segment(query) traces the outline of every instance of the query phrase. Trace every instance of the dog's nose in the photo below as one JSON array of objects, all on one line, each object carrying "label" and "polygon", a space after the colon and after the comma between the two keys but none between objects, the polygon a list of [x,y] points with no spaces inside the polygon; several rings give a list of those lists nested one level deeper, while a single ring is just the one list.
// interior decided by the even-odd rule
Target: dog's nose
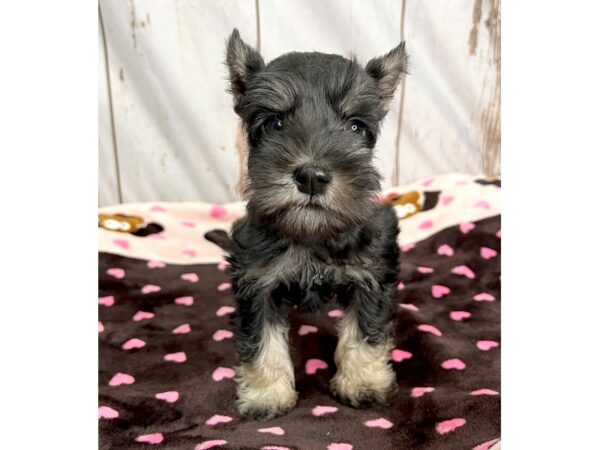
[{"label": "dog's nose", "polygon": [[299,191],[312,196],[323,193],[325,190],[327,185],[331,180],[331,176],[326,170],[321,167],[313,165],[306,165],[296,168],[294,176]]}]

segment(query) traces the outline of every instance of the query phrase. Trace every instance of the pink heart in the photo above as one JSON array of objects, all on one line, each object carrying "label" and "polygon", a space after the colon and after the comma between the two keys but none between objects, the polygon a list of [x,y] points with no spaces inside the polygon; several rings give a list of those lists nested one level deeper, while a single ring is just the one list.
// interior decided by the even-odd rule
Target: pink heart
[{"label": "pink heart", "polygon": [[312,410],[312,414],[315,416],[322,416],[326,414],[334,413],[338,411],[338,408],[333,406],[322,406],[318,405],[320,406],[315,406]]},{"label": "pink heart", "polygon": [[496,298],[492,295],[488,293],[481,293],[476,295],[472,298],[476,301],[494,301],[495,299]]},{"label": "pink heart", "polygon": [[496,250],[486,247],[481,247],[480,252],[481,257],[484,259],[490,259],[498,255]]},{"label": "pink heart", "polygon": [[308,359],[305,365],[305,369],[306,373],[310,375],[314,374],[320,369],[327,369],[329,365],[325,362],[319,359]]},{"label": "pink heart", "polygon": [[499,229],[496,234],[496,237],[501,238],[501,230]]},{"label": "pink heart", "polygon": [[155,444],[159,444],[163,441],[164,437],[161,433],[154,433],[152,434],[142,435],[137,437],[135,440],[138,442],[144,443]]},{"label": "pink heart", "polygon": [[127,350],[129,350],[143,348],[146,344],[143,340],[136,338],[132,338],[127,341],[122,345],[122,349]]},{"label": "pink heart", "polygon": [[157,260],[151,260],[147,262],[147,267],[151,269],[159,268],[163,268],[167,266],[166,265],[164,262]]},{"label": "pink heart", "polygon": [[327,450],[353,450],[353,446],[351,444],[345,443],[330,443],[327,448]]},{"label": "pink heart", "polygon": [[466,421],[464,418],[456,418],[440,422],[436,424],[436,431],[440,434],[445,434],[451,432],[460,427],[465,425]]},{"label": "pink heart", "polygon": [[474,396],[487,395],[494,396],[499,395],[499,392],[495,391],[496,390],[487,389],[483,388],[485,389],[481,389],[470,392],[470,395]]},{"label": "pink heart", "polygon": [[216,331],[213,335],[213,340],[218,341],[216,342],[222,341],[226,339],[231,339],[229,338],[233,337],[233,332],[229,330],[225,330],[221,329]]},{"label": "pink heart", "polygon": [[218,415],[214,415],[205,422],[205,424],[210,426],[217,425],[222,423],[226,423],[230,422],[234,419],[233,418],[228,416],[220,415],[216,414]]},{"label": "pink heart", "polygon": [[145,311],[139,311],[132,317],[133,321],[138,322],[144,320],[151,319],[154,317],[154,313]]},{"label": "pink heart", "polygon": [[124,384],[127,385],[133,384],[135,382],[135,378],[133,376],[123,373],[119,372],[112,377],[108,384],[114,387],[119,386]]},{"label": "pink heart", "polygon": [[429,274],[434,272],[434,269],[430,267],[421,266],[417,267],[417,269],[420,273],[426,274]]},{"label": "pink heart", "polygon": [[447,286],[441,285],[433,285],[431,289],[432,296],[435,298],[441,298],[449,294],[452,291]]},{"label": "pink heart", "polygon": [[439,255],[448,256],[450,257],[454,255],[454,251],[452,247],[451,248],[448,244],[444,244],[439,247],[438,246],[437,252]]},{"label": "pink heart", "polygon": [[291,450],[287,447],[275,446],[265,446],[261,447],[261,450]]},{"label": "pink heart", "polygon": [[433,178],[426,180],[421,183],[422,186],[426,187],[430,185],[434,180],[434,178]]},{"label": "pink heart", "polygon": [[406,253],[410,251],[415,248],[416,245],[413,243],[408,243],[401,246],[401,248],[402,252]]},{"label": "pink heart", "polygon": [[165,209],[159,205],[154,205],[150,210],[150,211],[155,212],[166,212],[166,209]]},{"label": "pink heart", "polygon": [[235,312],[235,308],[230,306],[222,306],[217,310],[216,315],[220,317],[224,316],[231,313]]},{"label": "pink heart", "polygon": [[332,318],[340,318],[344,316],[344,312],[343,311],[338,309],[335,309],[328,312],[327,315]]},{"label": "pink heart", "polygon": [[419,311],[419,308],[413,304],[410,304],[400,303],[399,306],[405,309],[416,312],[417,311]]},{"label": "pink heart", "polygon": [[404,290],[405,288],[405,284],[401,282],[399,282],[397,288],[399,290]]},{"label": "pink heart", "polygon": [[115,302],[114,297],[115,296],[102,296],[104,297],[99,297],[98,302],[99,304],[104,306],[109,307],[113,306]]},{"label": "pink heart", "polygon": [[412,389],[411,394],[412,398],[417,398],[434,391],[434,387],[416,387]]},{"label": "pink heart", "polygon": [[155,233],[157,234],[152,234],[148,236],[149,239],[156,240],[165,240],[167,239],[164,234],[166,233]]},{"label": "pink heart", "polygon": [[124,278],[125,276],[125,270],[121,268],[110,268],[105,272],[109,275],[115,278],[120,279]]},{"label": "pink heart", "polygon": [[161,290],[161,287],[156,285],[149,284],[142,287],[141,291],[144,294],[146,294],[158,292]]},{"label": "pink heart", "polygon": [[475,228],[475,224],[471,222],[462,222],[464,223],[460,223],[459,226],[460,231],[464,234],[468,234],[469,232]]},{"label": "pink heart", "polygon": [[185,281],[188,281],[192,283],[195,283],[199,281],[199,278],[197,274],[195,273],[186,273],[181,275],[181,279]]},{"label": "pink heart", "polygon": [[476,446],[471,450],[490,450],[492,446],[498,442],[500,440],[496,438],[485,442]]},{"label": "pink heart", "polygon": [[417,327],[420,331],[432,334],[438,336],[442,336],[442,332],[437,328],[431,325],[427,324],[422,324]]},{"label": "pink heart", "polygon": [[218,270],[223,271],[224,271],[232,265],[227,261],[223,260],[219,262],[217,266]]},{"label": "pink heart", "polygon": [[271,427],[267,428],[262,428],[257,430],[257,432],[263,433],[267,433],[281,436],[285,434],[285,431],[280,427]]},{"label": "pink heart", "polygon": [[440,199],[441,203],[445,206],[451,203],[454,199],[454,197],[452,196],[441,196]]},{"label": "pink heart", "polygon": [[464,265],[460,265],[455,267],[450,271],[454,274],[464,276],[470,279],[474,279],[475,278],[475,274],[468,266]]},{"label": "pink heart", "polygon": [[191,328],[189,324],[187,323],[185,323],[173,329],[172,333],[175,334],[187,334],[191,332]]},{"label": "pink heart", "polygon": [[199,444],[195,447],[195,450],[205,450],[218,446],[224,445],[228,442],[225,440],[208,440],[210,441],[205,441]]},{"label": "pink heart", "polygon": [[213,205],[210,212],[210,216],[215,219],[223,218],[226,214],[226,210],[223,206],[219,205]]},{"label": "pink heart", "polygon": [[479,340],[476,344],[477,348],[483,351],[488,351],[494,348],[495,348],[499,347],[499,343],[497,341],[491,340]]},{"label": "pink heart", "polygon": [[179,297],[174,300],[175,303],[179,305],[190,306],[194,303],[194,301],[193,297],[189,296],[185,296],[183,297]]},{"label": "pink heart", "polygon": [[471,313],[470,313],[466,311],[451,311],[450,314],[450,318],[455,321],[462,321],[463,319],[467,319],[471,317]]},{"label": "pink heart", "polygon": [[98,409],[98,419],[111,419],[118,418],[119,416],[119,412],[107,406],[100,406]]},{"label": "pink heart", "polygon": [[410,352],[398,349],[394,349],[392,352],[392,360],[396,362],[400,362],[406,359],[409,359],[413,356]]},{"label": "pink heart", "polygon": [[314,326],[310,325],[301,325],[298,331],[298,333],[301,337],[302,336],[312,333],[316,333],[318,330],[318,328]]},{"label": "pink heart", "polygon": [[98,332],[100,333],[104,331],[104,326],[102,322],[100,321],[98,321]]},{"label": "pink heart", "polygon": [[219,367],[213,371],[212,376],[213,380],[218,382],[224,379],[230,379],[234,377],[235,376],[235,372],[233,369],[225,367]]},{"label": "pink heart", "polygon": [[222,283],[217,286],[217,290],[221,292],[229,289],[232,287],[231,283],[225,283],[227,282],[223,283]]},{"label": "pink heart", "polygon": [[487,210],[489,210],[491,207],[489,203],[485,200],[481,200],[474,204],[474,206],[477,208],[481,208]]},{"label": "pink heart", "polygon": [[432,227],[433,226],[433,222],[430,220],[426,220],[420,224],[419,227],[421,229],[428,229]]},{"label": "pink heart", "polygon": [[194,257],[198,254],[197,253],[195,250],[191,249],[186,249],[182,251],[182,255],[183,254],[187,256]]},{"label": "pink heart", "polygon": [[441,367],[448,370],[453,370],[451,369],[459,370],[463,370],[466,368],[466,364],[461,360],[457,358],[453,358],[445,361],[441,364]]},{"label": "pink heart", "polygon": [[186,361],[187,359],[185,352],[174,352],[176,353],[172,353],[164,355],[163,359],[168,362],[182,363]]},{"label": "pink heart", "polygon": [[172,403],[176,402],[179,398],[179,393],[176,391],[165,391],[167,392],[156,393],[154,398],[165,401],[168,403]]},{"label": "pink heart", "polygon": [[378,419],[370,420],[363,423],[368,427],[373,428],[377,428],[388,429],[392,427],[393,427],[393,423],[388,420],[384,418],[380,418]]},{"label": "pink heart", "polygon": [[122,239],[114,239],[112,242],[116,245],[124,249],[129,249],[130,246],[129,241]]},{"label": "pink heart", "polygon": [[197,225],[193,222],[189,221],[182,221],[181,224],[182,226],[190,228],[195,228],[196,226]]}]

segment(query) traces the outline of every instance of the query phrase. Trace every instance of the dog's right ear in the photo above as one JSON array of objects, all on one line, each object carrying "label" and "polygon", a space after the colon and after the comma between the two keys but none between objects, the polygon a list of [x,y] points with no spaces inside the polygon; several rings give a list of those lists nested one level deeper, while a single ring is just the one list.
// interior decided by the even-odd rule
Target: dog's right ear
[{"label": "dog's right ear", "polygon": [[260,54],[244,42],[241,38],[237,29],[234,29],[227,42],[226,63],[229,69],[230,87],[231,92],[234,98],[234,104],[237,105],[240,97],[244,94],[249,80],[257,73],[264,68],[265,64]]}]

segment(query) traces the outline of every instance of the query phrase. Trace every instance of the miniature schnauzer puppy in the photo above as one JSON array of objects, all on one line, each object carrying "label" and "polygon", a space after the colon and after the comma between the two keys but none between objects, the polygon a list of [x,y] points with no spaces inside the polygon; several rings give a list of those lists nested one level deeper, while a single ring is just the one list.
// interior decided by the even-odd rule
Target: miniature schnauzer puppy
[{"label": "miniature schnauzer puppy", "polygon": [[399,271],[398,221],[393,211],[377,202],[381,178],[373,164],[374,148],[381,124],[396,88],[406,72],[407,56],[403,42],[383,56],[372,59],[364,68],[354,59],[323,53],[288,53],[266,64],[260,54],[242,41],[235,29],[228,40],[226,56],[235,111],[242,119],[248,142],[246,199],[247,215],[234,224],[230,239],[208,234],[207,238],[219,242],[227,251],[238,316],[237,343],[241,363],[237,371],[237,407],[240,414],[249,418],[267,420],[286,413],[296,405],[294,370],[288,349],[287,308],[292,304],[305,311],[317,311],[322,304],[335,296],[346,312],[339,323],[339,338],[335,354],[337,371],[330,384],[331,392],[343,402],[355,407],[363,407],[375,402],[385,403],[396,390],[396,378],[390,362],[392,340],[389,322]]}]

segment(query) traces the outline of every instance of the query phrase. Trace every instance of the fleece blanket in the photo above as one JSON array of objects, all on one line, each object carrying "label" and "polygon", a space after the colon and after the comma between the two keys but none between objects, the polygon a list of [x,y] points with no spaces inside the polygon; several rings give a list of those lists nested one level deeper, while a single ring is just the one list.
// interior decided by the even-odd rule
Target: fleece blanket
[{"label": "fleece blanket", "polygon": [[334,375],[335,323],[344,313],[333,303],[324,315],[290,312],[290,344],[296,371],[297,407],[287,415],[265,423],[238,418],[234,406],[234,381],[235,371],[234,332],[235,305],[220,254],[201,239],[204,230],[226,227],[244,211],[241,204],[220,205],[167,203],[121,205],[101,209],[105,213],[136,214],[161,225],[162,231],[144,237],[100,229],[99,278],[99,448],[104,449],[318,449],[339,450],[362,449],[499,449],[500,425],[500,181],[463,175],[447,175],[392,189],[385,193],[419,191],[421,200],[418,213],[401,220],[401,276],[394,319],[396,346],[392,354],[399,390],[390,404],[359,411],[336,402],[328,392],[328,380]]}]

